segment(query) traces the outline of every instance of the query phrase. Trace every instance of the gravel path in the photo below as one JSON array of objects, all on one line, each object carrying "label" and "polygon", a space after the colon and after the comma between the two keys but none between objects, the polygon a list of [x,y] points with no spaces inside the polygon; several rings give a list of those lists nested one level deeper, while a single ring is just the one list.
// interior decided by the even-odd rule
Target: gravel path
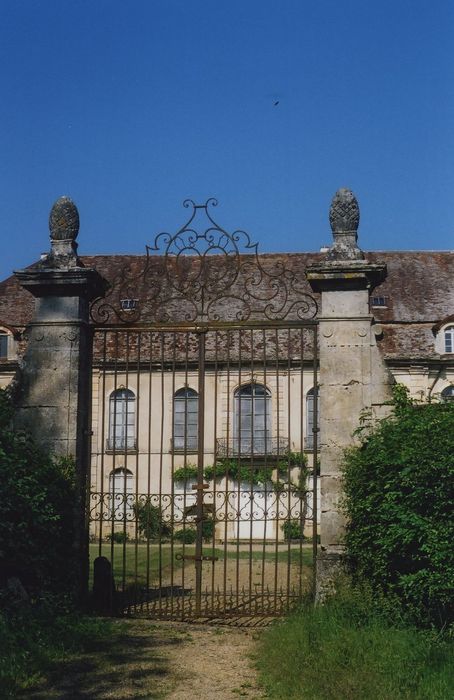
[{"label": "gravel path", "polygon": [[25,691],[20,697],[38,700],[128,700],[132,698],[144,698],[148,700],[230,700],[241,697],[251,700],[260,700],[265,697],[258,688],[257,677],[250,657],[261,630],[209,625],[151,621],[130,619],[119,621],[120,633],[103,645],[59,664],[47,680],[43,679],[34,690]]},{"label": "gravel path", "polygon": [[185,643],[169,655],[169,663],[177,682],[175,689],[166,696],[169,700],[186,700],[193,697],[199,700],[229,700],[240,697],[255,699],[264,698],[257,685],[257,676],[250,658],[258,632],[245,629],[239,629],[228,627],[215,627],[192,624],[186,627],[188,638]]}]

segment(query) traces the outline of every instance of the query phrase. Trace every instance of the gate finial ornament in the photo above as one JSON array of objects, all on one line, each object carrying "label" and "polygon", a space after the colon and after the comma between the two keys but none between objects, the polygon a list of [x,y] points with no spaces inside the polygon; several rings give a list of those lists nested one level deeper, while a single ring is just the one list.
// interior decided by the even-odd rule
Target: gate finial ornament
[{"label": "gate finial ornament", "polygon": [[54,267],[59,268],[76,267],[78,263],[77,254],[77,245],[76,240],[79,230],[79,215],[78,210],[74,202],[69,197],[61,196],[52,206],[49,217],[49,225],[51,244],[51,251],[45,262],[46,267]]},{"label": "gate finial ornament", "polygon": [[364,255],[357,245],[357,232],[360,216],[358,201],[352,191],[346,188],[340,188],[335,194],[332,200],[329,215],[329,219],[334,239],[334,243],[328,252],[326,258],[328,260],[347,260],[364,259]]},{"label": "gate finial ornament", "polygon": [[[117,322],[130,324],[142,321],[162,324],[243,322],[268,319],[273,321],[290,320],[312,320],[317,314],[317,301],[301,285],[299,272],[286,265],[281,256],[261,258],[257,243],[253,243],[247,233],[240,229],[229,232],[216,222],[211,212],[212,208],[217,206],[217,199],[211,198],[202,205],[187,198],[182,205],[191,211],[187,222],[174,233],[162,232],[155,237],[154,244],[146,246],[146,257],[141,269],[136,266],[124,267],[111,282],[108,294],[95,300],[91,307],[91,319],[98,324]],[[135,302],[133,306],[123,306],[129,300]]]}]

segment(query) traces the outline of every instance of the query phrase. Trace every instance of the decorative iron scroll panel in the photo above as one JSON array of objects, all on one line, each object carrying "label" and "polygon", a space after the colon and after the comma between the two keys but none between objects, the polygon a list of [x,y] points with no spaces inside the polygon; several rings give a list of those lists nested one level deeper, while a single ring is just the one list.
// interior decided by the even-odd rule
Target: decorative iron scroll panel
[{"label": "decorative iron scroll panel", "polygon": [[150,328],[96,328],[94,338],[92,478],[89,506],[92,559],[105,555],[112,563],[116,586],[115,607],[130,614],[172,619],[255,619],[285,613],[300,601],[311,576],[311,549],[302,537],[316,533],[317,505],[317,409],[314,388],[317,382],[317,325],[294,322],[283,325],[249,325],[184,329]]},{"label": "decorative iron scroll panel", "polygon": [[178,324],[281,321],[303,321],[315,318],[317,311],[316,299],[308,292],[303,270],[294,271],[283,256],[259,256],[257,244],[252,243],[247,233],[241,230],[230,233],[216,223],[211,212],[217,204],[216,199],[210,199],[203,205],[197,205],[189,199],[183,205],[191,211],[189,219],[175,234],[162,233],[157,236],[153,245],[146,247],[146,256],[133,259],[128,266],[123,267],[114,278],[109,280],[111,286],[107,295],[94,301],[91,306],[91,318],[96,325],[145,324],[153,323],[174,325]]}]

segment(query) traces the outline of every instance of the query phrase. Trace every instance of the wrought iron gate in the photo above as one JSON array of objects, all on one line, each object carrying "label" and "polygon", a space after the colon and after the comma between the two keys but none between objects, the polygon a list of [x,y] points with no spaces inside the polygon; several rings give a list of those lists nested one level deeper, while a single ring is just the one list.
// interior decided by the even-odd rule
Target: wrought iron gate
[{"label": "wrought iron gate", "polygon": [[[111,561],[115,579],[117,608],[132,614],[175,619],[271,616],[281,614],[300,601],[311,576],[311,551],[303,538],[311,533],[316,547],[317,518],[317,332],[315,300],[309,297],[296,273],[275,260],[262,260],[247,238],[245,255],[239,252],[240,231],[230,235],[214,223],[207,205],[194,206],[189,222],[174,236],[163,234],[144,259],[138,259],[113,282],[110,296],[93,304],[94,336],[92,477],[89,504],[92,559],[103,555]],[[209,226],[199,233],[193,219],[201,213],[209,217]],[[150,255],[162,242],[166,245],[163,255]]]}]

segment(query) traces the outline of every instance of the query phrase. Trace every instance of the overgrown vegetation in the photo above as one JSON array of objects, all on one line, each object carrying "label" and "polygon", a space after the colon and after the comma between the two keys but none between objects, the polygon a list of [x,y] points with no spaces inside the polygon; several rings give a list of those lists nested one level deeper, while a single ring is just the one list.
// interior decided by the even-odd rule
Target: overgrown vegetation
[{"label": "overgrown vegetation", "polygon": [[298,613],[272,627],[261,637],[256,662],[268,697],[278,700],[360,700],[445,700],[451,696],[454,683],[453,644],[446,638],[429,631],[419,631],[390,618],[390,603],[378,595],[368,585],[355,588],[340,587],[335,597],[316,607],[310,602]]},{"label": "overgrown vegetation", "polygon": [[72,613],[76,563],[72,556],[74,537],[74,510],[77,496],[75,482],[74,466],[70,460],[53,460],[35,447],[29,436],[14,431],[12,427],[13,409],[6,391],[0,389],[0,602],[1,606],[0,623],[0,675],[0,697],[16,697],[19,689],[30,685],[46,670],[51,661],[64,656],[69,650],[80,648],[89,637],[108,633],[106,624]]},{"label": "overgrown vegetation", "polygon": [[[406,390],[397,385],[394,395],[394,410],[391,416],[375,423],[365,420],[357,432],[361,444],[348,451],[345,459],[344,482],[345,493],[344,506],[348,522],[346,541],[352,579],[337,581],[335,594],[322,605],[314,606],[311,601],[297,614],[272,628],[263,638],[257,662],[265,688],[274,700],[361,700],[366,697],[372,700],[443,700],[451,696],[454,685],[453,640],[454,600],[454,524],[452,516],[454,503],[454,403],[417,404],[409,400]],[[286,536],[291,536],[292,525],[289,521]]]},{"label": "overgrown vegetation", "polygon": [[393,415],[370,427],[362,427],[359,432],[361,444],[347,453],[344,472],[345,506],[348,519],[346,542],[351,565],[355,578],[368,580],[375,590],[390,594],[400,601],[411,621],[419,625],[442,627],[454,622],[454,520],[452,516],[454,507],[454,403],[415,404],[408,397],[404,387],[396,386]]},{"label": "overgrown vegetation", "polygon": [[1,614],[0,622],[0,698],[17,698],[23,690],[32,688],[73,656],[85,651],[99,649],[108,639],[110,643],[121,632],[121,627],[107,620],[93,618],[70,611],[56,615],[54,604],[43,603],[39,605],[29,606],[16,610],[14,614]]},{"label": "overgrown vegetation", "polygon": [[44,594],[71,593],[74,576],[73,563],[68,555],[74,542],[74,530],[73,509],[76,499],[74,466],[69,459],[53,460],[38,450],[28,436],[14,431],[12,427],[12,408],[7,392],[0,389],[0,593],[4,605],[8,604],[8,582],[17,581],[24,590],[23,594],[34,599]]}]

